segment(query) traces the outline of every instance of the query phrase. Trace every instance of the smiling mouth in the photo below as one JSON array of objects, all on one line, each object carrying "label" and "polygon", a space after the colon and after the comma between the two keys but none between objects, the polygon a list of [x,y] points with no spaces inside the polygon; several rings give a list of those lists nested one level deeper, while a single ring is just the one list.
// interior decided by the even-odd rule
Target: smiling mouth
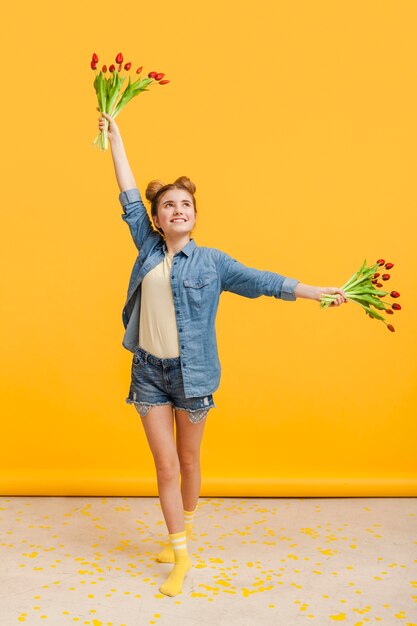
[{"label": "smiling mouth", "polygon": [[187,221],[183,218],[178,218],[171,220],[171,222],[183,222]]}]

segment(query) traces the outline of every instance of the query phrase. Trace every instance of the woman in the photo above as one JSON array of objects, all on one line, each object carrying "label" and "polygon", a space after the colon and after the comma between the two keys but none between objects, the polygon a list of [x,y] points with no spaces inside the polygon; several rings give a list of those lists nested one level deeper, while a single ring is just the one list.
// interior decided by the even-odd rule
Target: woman
[{"label": "woman", "polygon": [[[192,565],[187,549],[187,540],[191,534],[201,484],[200,449],[207,412],[215,406],[212,394],[219,386],[221,369],[218,356],[215,331],[215,318],[221,291],[229,291],[251,298],[267,295],[286,300],[302,297],[319,301],[322,294],[338,294],[333,306],[347,302],[343,291],[335,287],[318,287],[302,284],[297,280],[272,272],[247,267],[220,250],[198,246],[190,236],[196,221],[195,185],[184,175],[168,186],[155,179],[147,186],[146,197],[151,203],[152,224],[141,198],[127,158],[119,129],[113,118],[103,112],[98,122],[101,131],[108,121],[108,134],[117,180],[120,190],[119,200],[124,211],[122,218],[128,225],[139,253],[132,270],[123,317],[125,332],[122,345],[133,353],[130,390],[125,402],[134,404],[140,416],[155,463],[159,497],[169,536],[169,543],[156,558],[160,562],[174,563],[174,567],[160,589],[163,594],[174,596],[181,591],[184,577]],[[174,434],[174,412],[175,408],[176,440]]]}]

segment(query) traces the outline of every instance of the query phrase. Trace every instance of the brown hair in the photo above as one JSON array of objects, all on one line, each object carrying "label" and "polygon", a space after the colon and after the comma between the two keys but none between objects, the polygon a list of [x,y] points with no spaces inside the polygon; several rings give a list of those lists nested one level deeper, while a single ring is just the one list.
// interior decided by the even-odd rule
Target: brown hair
[{"label": "brown hair", "polygon": [[[152,217],[157,216],[158,204],[160,199],[165,192],[171,189],[178,188],[183,189],[190,193],[192,197],[195,213],[197,215],[197,210],[196,201],[194,195],[196,191],[196,186],[187,176],[181,176],[174,181],[174,183],[166,184],[157,179],[151,181],[147,186],[145,194],[147,199],[151,202],[151,213]],[[155,228],[164,236],[163,230],[155,226]]]}]

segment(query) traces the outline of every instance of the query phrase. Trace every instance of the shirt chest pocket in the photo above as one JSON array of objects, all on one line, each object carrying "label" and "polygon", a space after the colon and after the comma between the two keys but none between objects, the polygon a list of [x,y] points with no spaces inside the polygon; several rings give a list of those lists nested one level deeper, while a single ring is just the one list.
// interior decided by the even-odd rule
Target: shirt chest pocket
[{"label": "shirt chest pocket", "polygon": [[183,280],[184,292],[189,303],[193,306],[198,308],[207,303],[213,292],[214,284],[214,276],[205,275],[207,276],[190,277]]}]

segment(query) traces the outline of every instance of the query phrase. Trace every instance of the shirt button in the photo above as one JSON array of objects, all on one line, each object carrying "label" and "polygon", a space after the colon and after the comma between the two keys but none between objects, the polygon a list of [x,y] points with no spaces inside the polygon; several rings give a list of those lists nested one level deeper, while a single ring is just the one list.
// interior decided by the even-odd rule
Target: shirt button
[{"label": "shirt button", "polygon": [[179,332],[182,332],[182,328],[179,328]]},{"label": "shirt button", "polygon": [[180,311],[178,310],[176,310],[176,312],[178,315]]},{"label": "shirt button", "polygon": [[183,345],[181,345],[181,349],[184,349],[185,346]]}]

